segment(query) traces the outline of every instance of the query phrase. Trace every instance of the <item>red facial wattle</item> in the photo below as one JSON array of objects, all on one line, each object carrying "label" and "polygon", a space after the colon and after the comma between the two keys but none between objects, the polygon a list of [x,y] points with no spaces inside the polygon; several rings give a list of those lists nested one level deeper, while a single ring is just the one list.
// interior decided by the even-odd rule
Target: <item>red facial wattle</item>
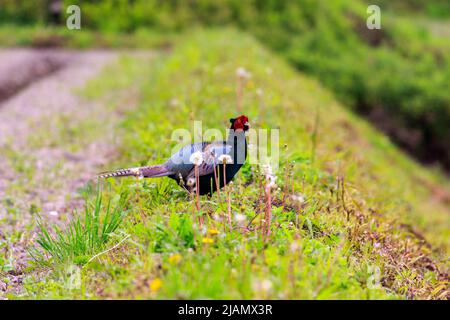
[{"label": "red facial wattle", "polygon": [[242,130],[247,131],[250,127],[250,125],[248,119],[249,118],[244,115],[242,115],[235,119],[234,120],[233,125],[233,129],[236,130]]}]

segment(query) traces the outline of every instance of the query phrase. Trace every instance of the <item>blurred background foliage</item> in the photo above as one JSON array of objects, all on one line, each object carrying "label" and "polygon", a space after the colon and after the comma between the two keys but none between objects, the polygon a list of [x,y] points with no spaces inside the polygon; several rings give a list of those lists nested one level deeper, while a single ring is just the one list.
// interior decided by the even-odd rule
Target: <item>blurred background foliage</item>
[{"label": "blurred background foliage", "polygon": [[[350,0],[323,1],[307,0],[279,1],[275,0],[128,0],[82,1],[68,0],[60,3],[60,9],[72,4],[80,5],[82,13],[82,31],[63,31],[67,14],[63,8],[60,17],[49,10],[55,1],[47,0],[25,1],[0,0],[0,20],[4,30],[9,30],[8,25],[36,26],[42,30],[52,24],[61,25],[47,31],[29,32],[25,35],[17,35],[14,41],[24,44],[35,43],[36,39],[29,39],[28,34],[47,37],[57,34],[63,39],[74,37],[85,47],[102,45],[144,47],[155,44],[144,40],[146,30],[151,30],[163,37],[195,27],[235,26],[250,33],[268,47],[282,55],[300,70],[316,77],[344,103],[355,111],[366,116],[379,128],[390,135],[394,141],[423,161],[450,169],[450,33],[450,2],[446,0],[421,1],[417,0],[379,1]],[[369,30],[366,26],[368,4],[378,4],[381,9],[381,30]],[[112,42],[98,41],[105,35],[117,35]],[[92,37],[82,36],[87,32],[95,33]],[[0,35],[0,44],[5,41],[5,36]],[[51,46],[60,42],[47,41]]]}]

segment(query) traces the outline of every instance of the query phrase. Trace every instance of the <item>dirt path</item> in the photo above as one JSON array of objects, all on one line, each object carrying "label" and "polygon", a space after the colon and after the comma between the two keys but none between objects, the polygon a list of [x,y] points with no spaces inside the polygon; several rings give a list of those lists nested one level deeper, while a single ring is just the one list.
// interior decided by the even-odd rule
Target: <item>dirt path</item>
[{"label": "dirt path", "polygon": [[[32,243],[36,235],[35,230],[29,230],[35,212],[39,212],[43,218],[55,221],[64,220],[67,213],[83,202],[76,190],[82,187],[98,172],[98,167],[114,157],[114,126],[121,117],[104,103],[87,101],[76,91],[86,85],[88,81],[98,75],[105,66],[117,58],[118,54],[113,52],[94,51],[84,52],[39,52],[22,50],[0,51],[0,87],[3,82],[4,99],[0,104],[0,298],[6,293],[20,294],[23,272],[29,258],[26,248]],[[15,85],[8,84],[8,79],[14,78]]]},{"label": "dirt path", "polygon": [[21,89],[33,82],[54,72],[67,65],[76,54],[67,51],[43,50],[18,49],[14,49],[0,50],[0,103],[16,94]]}]

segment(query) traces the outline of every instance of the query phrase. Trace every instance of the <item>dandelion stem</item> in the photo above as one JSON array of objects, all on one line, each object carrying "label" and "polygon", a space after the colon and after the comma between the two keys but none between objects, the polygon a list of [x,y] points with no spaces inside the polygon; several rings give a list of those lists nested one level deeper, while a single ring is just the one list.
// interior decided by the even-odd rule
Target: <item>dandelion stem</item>
[{"label": "dandelion stem", "polygon": [[215,160],[212,161],[214,161],[213,165],[214,171],[214,175],[216,187],[217,193],[220,201],[221,198],[219,197],[221,197],[220,192],[220,185],[218,180],[218,176],[216,166]]},{"label": "dandelion stem", "polygon": [[[231,230],[232,226],[231,219],[231,202],[229,186],[227,186],[227,192],[226,190],[227,196],[227,206],[228,218],[228,222],[230,230]],[[226,185],[226,161],[224,161],[223,164],[223,173],[224,185]]]},{"label": "dandelion stem", "polygon": [[194,167],[196,182],[196,205],[197,211],[199,215],[199,222],[201,227],[203,224],[203,218],[200,214],[200,195],[199,191],[200,187],[199,178],[199,170],[198,165],[195,165]]},{"label": "dandelion stem", "polygon": [[271,228],[272,213],[271,208],[271,187],[269,183],[267,183],[265,187],[266,205],[265,209],[266,230],[266,237],[270,236]]}]

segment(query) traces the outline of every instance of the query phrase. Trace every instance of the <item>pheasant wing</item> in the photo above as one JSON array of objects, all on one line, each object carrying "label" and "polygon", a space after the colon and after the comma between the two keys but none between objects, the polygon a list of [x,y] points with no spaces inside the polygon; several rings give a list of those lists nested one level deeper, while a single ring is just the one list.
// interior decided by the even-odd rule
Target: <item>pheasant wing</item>
[{"label": "pheasant wing", "polygon": [[[204,145],[202,152],[203,157],[203,161],[201,165],[199,165],[199,176],[202,176],[214,173],[214,167],[218,165],[218,158],[222,155],[230,155],[232,147],[224,142],[213,142]],[[189,173],[188,178],[196,176],[195,175],[194,167]]]}]

